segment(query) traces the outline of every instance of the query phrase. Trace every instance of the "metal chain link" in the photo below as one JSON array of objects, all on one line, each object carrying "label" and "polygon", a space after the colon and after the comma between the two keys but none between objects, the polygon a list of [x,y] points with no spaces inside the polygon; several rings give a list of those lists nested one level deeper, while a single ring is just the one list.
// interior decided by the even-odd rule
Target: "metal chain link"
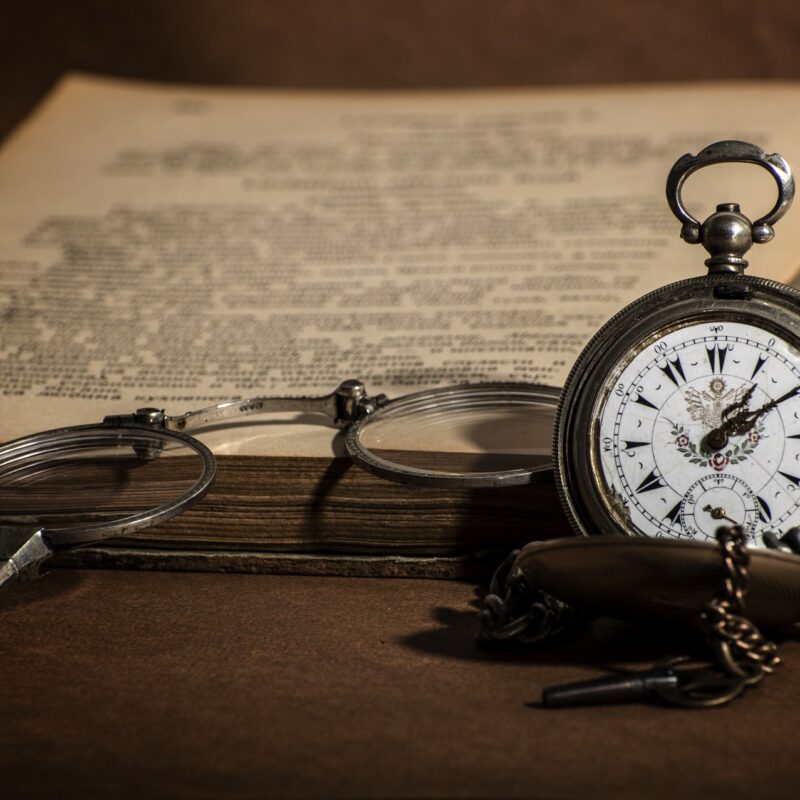
[{"label": "metal chain link", "polygon": [[750,675],[755,671],[771,673],[780,663],[776,645],[765,638],[753,622],[744,616],[744,600],[749,584],[749,554],[746,548],[743,529],[739,525],[719,528],[717,537],[723,558],[723,578],[720,591],[704,608],[696,621],[714,650],[718,665],[731,675],[745,676]]},{"label": "metal chain link", "polygon": [[476,638],[479,643],[504,642],[512,641],[526,645],[535,644],[564,631],[580,620],[581,615],[565,603],[531,585],[515,561],[519,551],[514,549],[494,572],[490,585],[490,590],[483,600],[484,606],[479,615],[479,628]]},{"label": "metal chain link", "polygon": [[[646,670],[547,689],[542,700],[548,706],[558,706],[618,702],[654,698],[681,707],[705,708],[723,705],[757,684],[780,664],[776,645],[764,637],[753,622],[745,617],[744,601],[749,585],[749,556],[742,527],[721,527],[717,533],[723,570],[720,588],[695,619],[713,653],[713,661],[699,661],[687,656],[667,659]],[[518,551],[513,551],[495,572],[479,618],[478,642],[483,643],[509,642],[535,645],[587,618],[585,614],[533,586],[516,562]]]}]

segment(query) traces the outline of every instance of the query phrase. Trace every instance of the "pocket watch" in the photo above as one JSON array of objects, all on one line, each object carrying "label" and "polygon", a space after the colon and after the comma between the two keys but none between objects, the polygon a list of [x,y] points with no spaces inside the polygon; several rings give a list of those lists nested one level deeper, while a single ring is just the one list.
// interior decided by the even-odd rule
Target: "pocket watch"
[{"label": "pocket watch", "polygon": [[[785,159],[742,141],[722,141],[678,159],[667,177],[667,197],[670,208],[682,224],[681,237],[690,244],[702,243],[708,253],[708,274],[662,287],[638,299],[609,320],[586,345],[567,379],[556,416],[554,446],[556,481],[562,502],[575,532],[586,535],[618,534],[711,542],[721,523],[742,526],[749,545],[760,546],[800,524],[800,293],[782,284],[743,274],[748,264],[744,256],[752,244],[772,240],[774,223],[786,213],[794,194],[794,181]],[[682,198],[683,183],[697,169],[724,162],[748,162],[767,169],[778,185],[778,199],[768,214],[751,223],[735,203],[721,204],[702,224],[686,210]]]}]

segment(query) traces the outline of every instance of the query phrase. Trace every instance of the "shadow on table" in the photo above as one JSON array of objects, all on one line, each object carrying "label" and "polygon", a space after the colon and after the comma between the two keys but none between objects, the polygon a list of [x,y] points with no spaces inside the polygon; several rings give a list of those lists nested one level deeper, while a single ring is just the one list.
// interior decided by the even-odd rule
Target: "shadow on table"
[{"label": "shadow on table", "polygon": [[45,569],[40,577],[34,580],[14,581],[0,588],[0,614],[13,608],[20,608],[34,604],[51,602],[75,591],[85,579],[77,570],[63,570],[59,569],[51,571]]},{"label": "shadow on table", "polygon": [[[611,671],[649,664],[667,657],[691,654],[707,658],[708,649],[700,630],[688,624],[637,623],[603,617],[579,625],[573,630],[535,645],[524,646],[511,643],[480,645],[476,642],[480,599],[472,602],[474,610],[462,611],[449,608],[435,608],[431,615],[440,627],[426,629],[399,639],[401,645],[426,653],[456,659],[500,663],[534,663],[590,666]],[[778,644],[788,641],[800,641],[800,627],[794,626],[768,633]]]}]

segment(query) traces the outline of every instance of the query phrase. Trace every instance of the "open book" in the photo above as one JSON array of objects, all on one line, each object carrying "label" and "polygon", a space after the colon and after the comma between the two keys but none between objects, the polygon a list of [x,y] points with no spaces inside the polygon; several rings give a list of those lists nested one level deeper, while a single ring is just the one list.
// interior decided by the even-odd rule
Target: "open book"
[{"label": "open book", "polygon": [[[685,246],[664,199],[665,176],[677,157],[720,139],[747,139],[800,165],[800,86],[736,84],[565,90],[394,93],[269,92],[148,85],[83,76],[66,77],[0,153],[0,440],[153,406],[174,414],[253,395],[329,393],[344,379],[359,377],[371,392],[394,396],[432,386],[495,381],[560,385],[583,344],[608,317],[637,296],[667,282],[703,273],[704,252]],[[422,489],[385,482],[350,465],[336,429],[321,419],[282,414],[197,432],[221,459],[218,483],[202,503],[168,523],[72,556],[72,563],[144,563],[191,568],[335,570],[337,552],[355,572],[415,571],[420,557],[458,558],[477,550],[501,550],[537,537],[567,533],[552,484],[482,490]],[[690,179],[684,198],[700,219],[718,202],[738,201],[752,218],[773,205],[774,188],[763,170],[739,165],[711,168]],[[800,261],[800,226],[790,214],[768,249],[754,248],[749,272],[788,282]]]}]

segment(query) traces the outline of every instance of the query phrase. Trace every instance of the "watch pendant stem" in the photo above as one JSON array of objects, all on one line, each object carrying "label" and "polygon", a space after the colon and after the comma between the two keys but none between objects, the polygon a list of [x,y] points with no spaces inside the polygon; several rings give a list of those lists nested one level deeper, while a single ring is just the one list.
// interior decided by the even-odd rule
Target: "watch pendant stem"
[{"label": "watch pendant stem", "polygon": [[749,265],[744,255],[753,245],[753,233],[751,221],[741,212],[738,204],[732,203],[718,204],[716,212],[709,216],[702,225],[700,233],[700,241],[711,257],[704,261],[710,273],[731,272],[741,273]]},{"label": "watch pendant stem", "polygon": [[741,273],[748,266],[748,262],[743,255],[751,248],[754,241],[765,242],[770,240],[774,234],[771,227],[767,225],[761,225],[759,230],[755,232],[749,219],[741,213],[739,205],[734,203],[726,203],[717,205],[716,212],[709,216],[699,229],[692,225],[683,226],[682,237],[690,243],[701,243],[711,256],[704,262],[710,273]]}]

